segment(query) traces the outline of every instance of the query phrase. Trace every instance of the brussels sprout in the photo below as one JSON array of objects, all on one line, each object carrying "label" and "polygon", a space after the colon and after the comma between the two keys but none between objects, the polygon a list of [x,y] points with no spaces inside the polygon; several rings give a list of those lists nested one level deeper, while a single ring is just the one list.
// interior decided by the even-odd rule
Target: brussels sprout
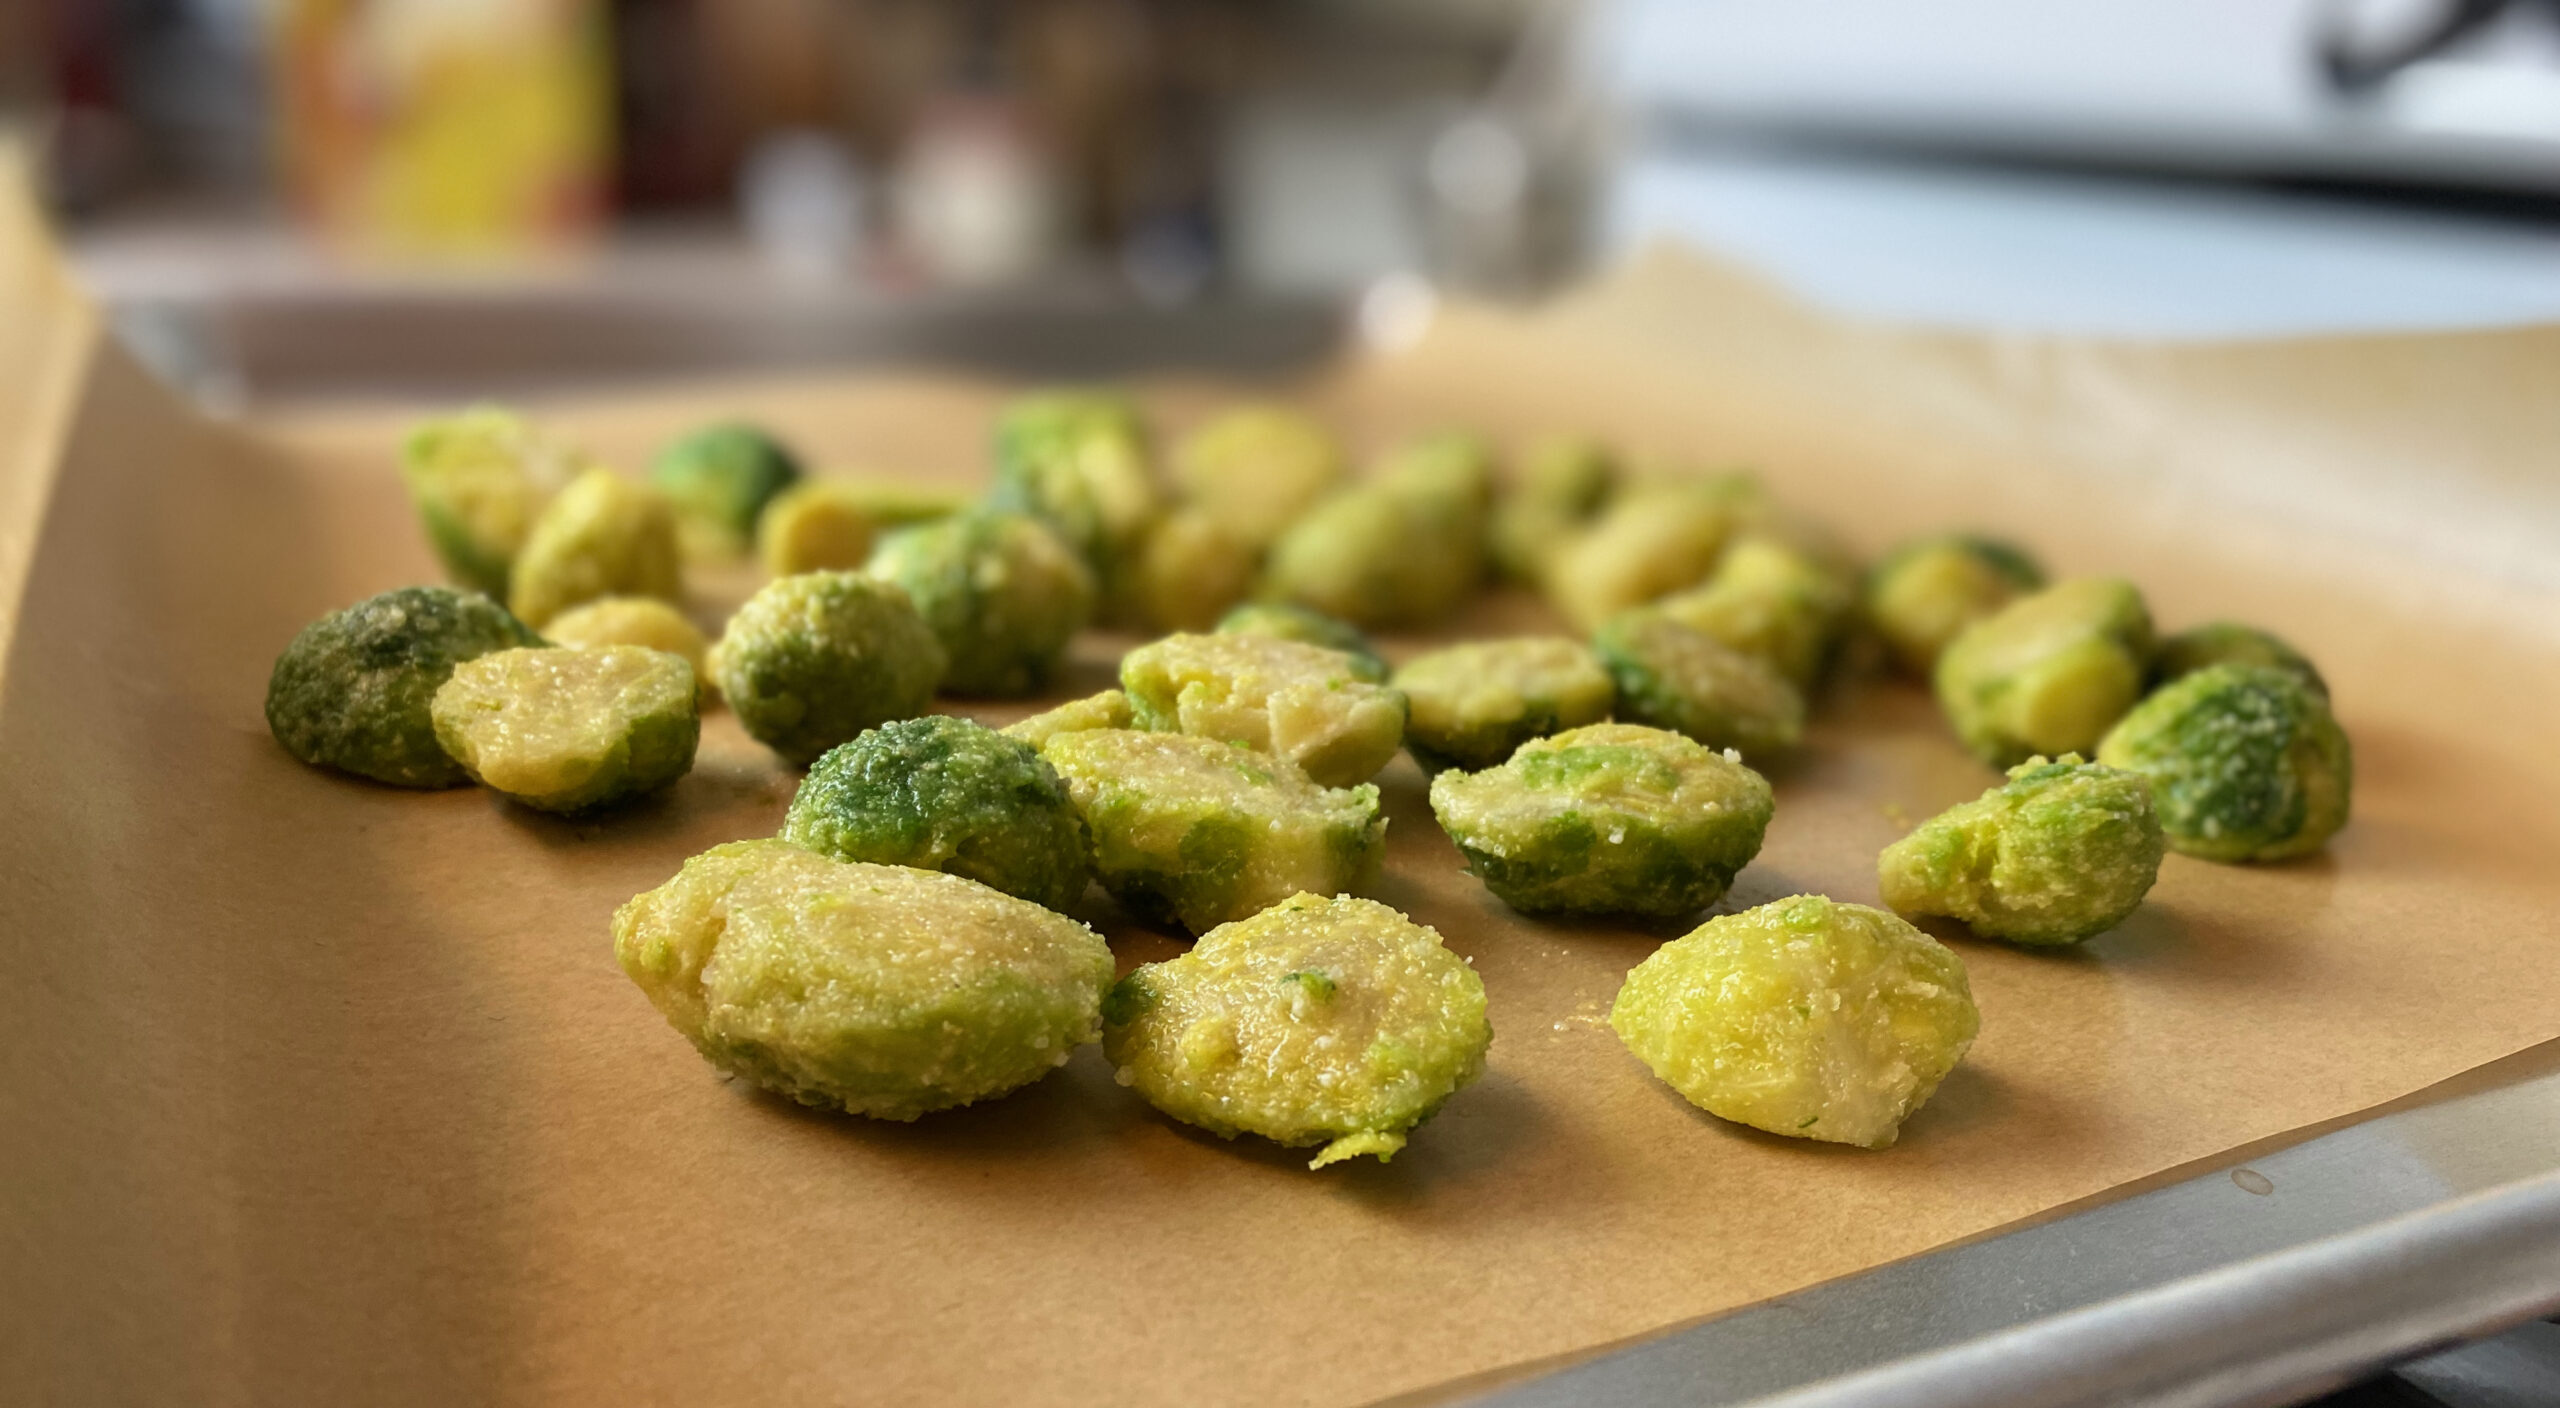
[{"label": "brussels sprout", "polygon": [[1001,730],[1005,735],[1022,741],[1038,749],[1058,734],[1098,729],[1130,729],[1135,727],[1134,714],[1126,693],[1113,689],[1068,702],[1018,721]]},{"label": "brussels sprout", "polygon": [[1145,618],[1159,630],[1206,630],[1250,593],[1260,566],[1258,547],[1198,508],[1185,507],[1161,517],[1147,537],[1137,567],[1137,590]]},{"label": "brussels sprout", "polygon": [[805,766],[829,749],[880,723],[926,713],[947,662],[942,646],[900,587],[854,573],[820,572],[784,577],[766,585],[732,616],[711,660],[719,688],[746,731],[794,765]]},{"label": "brussels sprout", "polygon": [[2324,699],[2283,668],[2221,663],[2185,676],[2144,699],[2108,734],[2098,751],[2099,762],[2146,776],[2171,850],[2215,861],[2271,861],[2317,851],[2348,820],[2352,787],[2352,749]]},{"label": "brussels sprout", "polygon": [[841,862],[777,840],[722,845],[689,860],[675,878],[621,906],[611,924],[618,963],[674,1028],[719,1070],[804,1104],[897,1121],[1006,1094],[1049,1073],[1100,1033],[1100,1007],[1115,968],[1105,941],[1077,922],[959,876],[895,866]]},{"label": "brussels sprout", "polygon": [[1927,679],[1947,644],[1970,625],[1993,614],[2013,600],[2044,585],[2043,570],[2021,550],[1998,540],[1962,535],[1928,537],[1907,542],[1890,552],[1867,578],[1864,601],[1867,614],[1903,669]]},{"label": "brussels sprout", "polygon": [[1294,765],[1237,745],[1186,735],[1103,729],[1057,733],[1043,746],[1043,755],[1065,779],[1093,843],[1097,877],[1132,912],[1201,933],[1221,923],[1249,916],[1302,890],[1331,895],[1354,887],[1374,874],[1382,855],[1385,824],[1373,783],[1346,790],[1319,787]]},{"label": "brussels sprout", "polygon": [[2284,640],[2267,631],[2233,622],[2214,622],[2177,633],[2162,640],[2154,663],[2153,684],[2155,688],[2218,664],[2246,664],[2278,669],[2295,676],[2304,687],[2325,702],[2331,697],[2325,681],[2312,662]]},{"label": "brussels sprout", "polygon": [[705,666],[707,643],[699,629],[679,611],[662,600],[642,597],[605,597],[580,605],[552,618],[543,634],[555,644],[581,647],[640,646],[680,656],[701,675]]},{"label": "brussels sprout", "polygon": [[1271,600],[1294,602],[1364,626],[1422,624],[1444,616],[1464,602],[1482,578],[1490,470],[1482,446],[1464,437],[1446,436],[1417,441],[1392,454],[1371,482],[1341,491],[1314,506],[1279,538],[1270,551],[1261,594]]},{"label": "brussels sprout", "polygon": [[2152,625],[2139,592],[2128,583],[2112,579],[2085,578],[2066,581],[2016,601],[1965,630],[1943,651],[1935,671],[1935,691],[1944,712],[1967,747],[1991,766],[2006,768],[2033,754],[2087,753],[2136,700],[2153,651]]},{"label": "brussels sprout", "polygon": [[1337,486],[1344,476],[1343,455],[1324,426],[1304,414],[1278,406],[1245,406],[1224,413],[1186,436],[1174,451],[1173,468],[1178,486],[1196,510],[1234,539],[1257,551],[1274,540],[1314,503]]},{"label": "brussels sprout", "polygon": [[1531,637],[1460,644],[1427,653],[1408,662],[1393,676],[1394,687],[1406,695],[1410,708],[1406,744],[1427,772],[1446,767],[1484,768],[1504,760],[1527,739],[1606,719],[1615,701],[1615,682],[1588,647],[1563,637]]},{"label": "brussels sprout", "polygon": [[935,634],[949,659],[942,687],[952,693],[993,697],[1020,696],[1044,685],[1075,633],[1090,619],[1094,602],[1093,578],[1078,557],[1044,523],[1020,514],[976,512],[901,531],[882,545],[867,569],[869,576],[901,586]]},{"label": "brussels sprout", "polygon": [[1894,1143],[1901,1124],[1925,1102],[1971,1046],[1980,1023],[1963,964],[1953,953],[1893,914],[1817,896],[1796,896],[1709,921],[1656,951],[1630,973],[1613,1006],[1610,1022],[1630,1051],[1690,1102],[1722,1118],[1776,1134],[1878,1148]]},{"label": "brussels sprout", "polygon": [[1149,469],[1147,449],[1135,409],[1122,398],[1097,394],[1052,393],[1019,399],[1004,410],[998,420],[995,439],[996,477],[989,501],[993,508],[1030,514],[1050,524],[1094,571],[1106,617],[1116,619],[1133,610],[1137,555],[1161,507]]},{"label": "brussels sprout", "polygon": [[1715,638],[1648,608],[1625,612],[1605,625],[1593,639],[1593,649],[1616,681],[1619,714],[1630,721],[1671,729],[1714,748],[1732,748],[1752,757],[1765,757],[1793,746],[1801,739],[1806,707],[1798,691],[1766,663],[1728,647]]},{"label": "brussels sprout", "polygon": [[1764,661],[1801,690],[1810,688],[1827,661],[1852,602],[1849,587],[1809,553],[1772,537],[1750,536],[1731,544],[1706,584],[1662,599],[1655,606],[1665,616],[1715,637],[1731,648]]},{"label": "brussels sprout", "polygon": [[601,469],[591,469],[578,477],[543,509],[516,561],[511,578],[509,605],[516,616],[537,629],[563,610],[603,597],[632,595],[674,600],[681,595],[681,573],[673,514],[662,494]]},{"label": "brussels sprout", "polygon": [[699,737],[698,685],[691,665],[676,655],[640,646],[520,648],[491,652],[459,665],[431,699],[431,718],[437,741],[476,781],[524,805],[547,812],[572,814],[601,808],[669,786],[691,769]]},{"label": "brussels sprout", "polygon": [[1547,441],[1532,447],[1522,456],[1516,482],[1497,502],[1490,527],[1490,545],[1497,567],[1510,579],[1530,583],[1542,582],[1550,559],[1559,547],[1602,512],[1618,478],[1616,462],[1604,447],[1589,441],[1569,438]]},{"label": "brussels sprout", "polygon": [[780,838],[839,860],[910,866],[961,875],[1046,908],[1063,909],[1082,897],[1091,875],[1086,835],[1062,780],[1031,745],[964,719],[933,715],[878,726],[827,752],[809,770],[790,807]]},{"label": "brussels sprout", "polygon": [[2031,945],[2072,944],[2112,929],[2134,911],[2155,882],[2164,847],[2162,829],[2145,778],[2066,755],[2056,762],[2035,757],[2009,771],[2007,783],[1933,817],[1881,853],[1877,869],[1884,903],[1904,915],[1939,915],[1961,920],[1977,935]]},{"label": "brussels sprout", "polygon": [[419,424],[403,441],[403,477],[432,547],[453,583],[499,598],[506,596],[511,568],[543,506],[576,472],[576,457],[548,440],[516,414],[496,407],[481,406]]},{"label": "brussels sprout", "polygon": [[1745,479],[1723,478],[1668,481],[1632,488],[1618,495],[1590,525],[1557,547],[1550,560],[1546,583],[1555,605],[1579,630],[1592,631],[1622,612],[1699,583],[1710,575],[1755,488]]},{"label": "brussels sprout", "polygon": [[652,464],[651,477],[677,513],[680,536],[687,546],[705,555],[738,555],[750,548],[761,513],[779,495],[803,478],[801,466],[789,450],[770,434],[750,424],[730,423],[704,426],[667,445]]},{"label": "brussels sprout", "polygon": [[1385,1162],[1406,1145],[1408,1133],[1481,1072],[1492,1036],[1482,981],[1468,963],[1445,948],[1436,932],[1375,901],[1301,893],[1259,914],[1212,929],[1185,956],[1137,968],[1105,1000],[1105,1050],[1121,1082],[1173,1118],[1228,1138],[1247,1132],[1289,1147],[1322,1146],[1310,1168],[1367,1155]]},{"label": "brussels sprout", "polygon": [[1348,786],[1370,779],[1391,760],[1402,742],[1408,704],[1397,690],[1359,680],[1347,655],[1319,647],[1258,636],[1178,634],[1134,650],[1123,658],[1119,676],[1140,728],[1179,732],[1236,743],[1279,756],[1304,770],[1322,787]]},{"label": "brussels sprout", "polygon": [[499,649],[541,644],[539,637],[487,596],[437,587],[410,587],[388,592],[330,614],[304,628],[275,661],[264,708],[273,737],[299,760],[400,786],[435,789],[463,784],[468,775],[437,743],[430,702],[458,664]]},{"label": "brussels sprout", "polygon": [[1602,724],[1524,743],[1505,765],[1472,774],[1444,773],[1433,780],[1430,797],[1439,822],[1492,892],[1522,913],[1683,915],[1721,899],[1738,871],[1757,854],[1775,807],[1769,783],[1740,762],[1674,733],[1634,725]]},{"label": "brussels sprout", "polygon": [[758,556],[767,573],[778,577],[823,570],[854,570],[866,565],[879,534],[947,518],[967,507],[968,499],[959,493],[890,482],[822,480],[800,483],[775,497],[763,510],[757,525]]},{"label": "brussels sprout", "polygon": [[1257,636],[1298,642],[1336,650],[1351,657],[1354,676],[1371,683],[1386,683],[1392,671],[1365,633],[1348,623],[1302,606],[1286,603],[1243,603],[1219,618],[1214,631],[1219,634]]}]

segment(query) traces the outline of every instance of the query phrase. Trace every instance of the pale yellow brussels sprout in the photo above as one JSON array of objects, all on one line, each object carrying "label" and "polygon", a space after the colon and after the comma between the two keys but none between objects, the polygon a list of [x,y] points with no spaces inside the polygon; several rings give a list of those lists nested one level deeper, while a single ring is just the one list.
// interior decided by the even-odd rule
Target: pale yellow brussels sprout
[{"label": "pale yellow brussels sprout", "polygon": [[901,586],[939,640],[949,661],[941,687],[952,694],[1013,698],[1044,685],[1076,632],[1089,621],[1094,605],[1094,580],[1082,560],[1043,522],[1020,513],[973,511],[902,531],[883,543],[866,569],[869,576]]},{"label": "pale yellow brussels sprout", "polygon": [[866,565],[879,535],[949,517],[968,506],[966,495],[894,482],[831,479],[802,482],[780,493],[765,506],[757,521],[758,556],[767,573],[777,577],[822,570],[854,570]]},{"label": "pale yellow brussels sprout", "polygon": [[1490,546],[1497,566],[1508,578],[1525,583],[1542,583],[1549,560],[1565,542],[1598,517],[1615,488],[1618,468],[1607,448],[1585,439],[1563,438],[1536,443],[1521,456],[1515,480],[1497,500],[1490,528]]},{"label": "pale yellow brussels sprout", "polygon": [[2005,783],[1924,822],[1879,855],[1879,883],[1886,905],[1905,915],[1937,915],[1963,921],[1979,936],[2038,946],[2075,943],[2116,927],[2135,910],[2155,882],[2165,846],[2161,827],[2145,778],[2066,755],[2056,762],[2035,757],[2011,770]]},{"label": "pale yellow brussels sprout", "polygon": [[1345,474],[1340,446],[1322,425],[1305,414],[1280,406],[1254,405],[1229,410],[1187,435],[1175,449],[1172,466],[1176,484],[1192,508],[1230,537],[1257,551],[1272,541],[1313,504],[1337,486]]},{"label": "pale yellow brussels sprout", "polygon": [[1724,896],[1737,872],[1757,854],[1775,807],[1767,781],[1737,760],[1672,732],[1633,725],[1603,723],[1524,743],[1503,765],[1470,774],[1443,772],[1432,783],[1430,797],[1436,817],[1490,891],[1524,914],[1691,914]]},{"label": "pale yellow brussels sprout", "polygon": [[606,807],[671,785],[692,767],[699,735],[698,687],[692,667],[680,657],[644,646],[538,647],[495,651],[459,665],[432,698],[431,715],[438,743],[477,782],[529,807],[563,815]]},{"label": "pale yellow brussels sprout", "polygon": [[1402,745],[1407,707],[1401,692],[1359,679],[1348,656],[1316,646],[1258,636],[1178,634],[1134,650],[1123,658],[1119,675],[1140,728],[1178,732],[1240,744],[1286,759],[1323,786],[1348,786],[1374,777]]},{"label": "pale yellow brussels sprout", "polygon": [[1178,734],[1099,729],[1054,734],[1041,754],[1063,777],[1092,840],[1096,872],[1103,886],[1130,911],[1198,933],[1257,912],[1300,891],[1331,894],[1355,888],[1376,874],[1386,829],[1374,783],[1348,789],[1325,789],[1283,760],[1230,743]]},{"label": "pale yellow brussels sprout", "polygon": [[1595,655],[1581,643],[1565,637],[1527,637],[1458,644],[1415,657],[1395,673],[1392,683],[1409,701],[1406,744],[1427,772],[1449,767],[1482,768],[1501,762],[1528,739],[1605,720],[1616,701],[1616,684]]},{"label": "pale yellow brussels sprout", "polygon": [[1867,615],[1903,669],[1927,679],[1947,644],[1969,626],[2046,583],[2041,568],[2021,550],[1998,540],[1962,535],[1928,537],[1908,542],[1890,552],[1866,579],[1864,601]]},{"label": "pale yellow brussels sprout", "polygon": [[1806,713],[1802,694],[1771,666],[1650,607],[1613,617],[1593,638],[1594,650],[1618,686],[1618,715],[1629,721],[1673,730],[1714,748],[1733,748],[1753,758],[1766,758],[1800,742]]},{"label": "pale yellow brussels sprout", "polygon": [[1800,690],[1809,689],[1827,661],[1853,600],[1848,585],[1812,554],[1773,537],[1753,535],[1734,542],[1704,585],[1661,599],[1656,608],[1670,618],[1713,636],[1732,648],[1768,663]]},{"label": "pale yellow brussels sprout", "polygon": [[1807,894],[1710,920],[1653,953],[1630,973],[1613,1006],[1610,1022],[1630,1051],[1692,1104],[1725,1119],[1773,1133],[1873,1148],[1888,1146],[1970,1048],[1980,1025],[1964,966],[1954,953],[1891,913]]},{"label": "pale yellow brussels sprout", "polygon": [[1135,727],[1134,714],[1127,696],[1123,691],[1113,689],[1068,702],[1018,721],[1000,731],[1040,749],[1057,734],[1098,729],[1129,729]]},{"label": "pale yellow brussels sprout", "polygon": [[507,595],[511,569],[545,503],[573,478],[578,459],[514,413],[494,406],[479,406],[421,423],[408,434],[402,446],[403,477],[431,544],[451,582],[502,599]]},{"label": "pale yellow brussels sprout", "polygon": [[676,601],[682,594],[681,568],[674,515],[664,496],[600,468],[587,470],[544,507],[516,561],[511,578],[509,606],[516,616],[538,629],[565,609],[608,596],[643,596]]},{"label": "pale yellow brussels sprout", "polygon": [[698,675],[704,672],[707,643],[701,631],[681,612],[667,603],[652,597],[603,597],[561,613],[546,624],[543,635],[557,645],[585,647],[640,646],[677,655],[693,666]]},{"label": "pale yellow brussels sprout", "polygon": [[2247,664],[2216,664],[2177,679],[2143,700],[2117,724],[2098,748],[2099,762],[2140,774],[2148,780],[2170,849],[2214,861],[2269,861],[2316,852],[2346,823],[2351,808],[2353,750],[2325,700],[2287,669]]},{"label": "pale yellow brussels sprout", "polygon": [[1742,482],[1727,478],[1668,481],[1633,487],[1619,494],[1587,528],[1565,541],[1550,558],[1546,581],[1552,601],[1578,629],[1592,631],[1620,613],[1702,582],[1713,571],[1751,490]]},{"label": "pale yellow brussels sprout", "polygon": [[1934,676],[1937,699],[1960,738],[1982,761],[2005,769],[2034,754],[2089,753],[2138,698],[2155,648],[2150,618],[2139,593],[2130,583],[2104,577],[2069,580],[2014,602],[1963,631],[1941,655]]},{"label": "pale yellow brussels sprout", "polygon": [[1491,466],[1481,444],[1465,437],[1443,436],[1416,441],[1391,454],[1371,481],[1339,492],[1315,505],[1276,541],[1268,558],[1261,593],[1268,599],[1293,602],[1361,626],[1413,625],[1434,621],[1460,606],[1482,581]]},{"label": "pale yellow brussels sprout", "polygon": [[2283,639],[2263,629],[2227,621],[2194,627],[2162,639],[2156,656],[2152,682],[2155,689],[2217,664],[2243,664],[2277,669],[2293,675],[2310,692],[2326,702],[2330,695],[2325,679],[2309,659]]},{"label": "pale yellow brussels sprout", "polygon": [[746,731],[794,765],[803,766],[874,725],[926,713],[948,661],[937,638],[900,587],[858,574],[819,571],[769,582],[732,616],[711,658],[720,691]]},{"label": "pale yellow brussels sprout", "polygon": [[1229,1138],[1250,1133],[1289,1147],[1322,1146],[1310,1168],[1367,1155],[1385,1162],[1406,1145],[1409,1132],[1481,1073],[1492,1035],[1482,981],[1467,962],[1444,947],[1438,933],[1373,900],[1300,894],[1258,914],[1211,930],[1184,956],[1137,968],[1105,1000],[1105,1048],[1120,1082],[1175,1119]]},{"label": "pale yellow brussels sprout", "polygon": [[1220,634],[1240,634],[1295,641],[1340,651],[1352,658],[1355,672],[1360,679],[1384,684],[1393,672],[1369,638],[1353,625],[1302,606],[1281,602],[1248,602],[1229,611],[1218,620],[1214,630]]},{"label": "pale yellow brussels sprout", "polygon": [[1145,618],[1160,630],[1205,631],[1249,594],[1260,569],[1260,547],[1198,507],[1182,507],[1162,517],[1149,532],[1139,558],[1137,590]]},{"label": "pale yellow brussels sprout", "polygon": [[1002,410],[995,431],[995,479],[988,501],[993,508],[1029,514],[1046,522],[1086,560],[1099,585],[1104,620],[1115,620],[1134,613],[1138,554],[1162,504],[1151,474],[1146,442],[1135,407],[1123,398],[1105,394],[1056,392],[1021,398]]},{"label": "pale yellow brussels sprout", "polygon": [[1078,922],[957,875],[897,866],[837,861],[779,840],[722,845],[689,860],[674,879],[623,904],[612,920],[619,965],[672,1025],[718,1070],[807,1105],[898,1121],[1007,1094],[1048,1074],[1100,1034],[1100,1008],[1115,968],[1105,941]]}]

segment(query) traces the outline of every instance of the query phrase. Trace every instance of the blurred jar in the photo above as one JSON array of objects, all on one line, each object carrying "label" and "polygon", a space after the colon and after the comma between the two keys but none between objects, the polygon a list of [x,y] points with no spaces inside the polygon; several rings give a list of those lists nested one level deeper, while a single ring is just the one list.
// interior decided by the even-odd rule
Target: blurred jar
[{"label": "blurred jar", "polygon": [[590,241],[600,225],[610,167],[611,85],[602,0],[271,0],[277,142],[299,212],[333,245],[368,258],[497,264],[555,255]]},{"label": "blurred jar", "polygon": [[1063,190],[1048,146],[1020,104],[996,94],[952,93],[933,99],[919,113],[901,156],[896,193],[897,232],[901,246],[934,280],[957,285],[985,285],[1017,280],[1036,273],[1054,259],[1064,234]]}]

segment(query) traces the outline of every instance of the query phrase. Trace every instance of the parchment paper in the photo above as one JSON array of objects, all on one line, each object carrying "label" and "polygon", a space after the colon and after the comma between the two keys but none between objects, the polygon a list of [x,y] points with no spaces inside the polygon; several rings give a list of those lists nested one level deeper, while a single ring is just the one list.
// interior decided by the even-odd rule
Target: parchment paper
[{"label": "parchment paper", "polygon": [[[561,823],[468,791],[408,794],[307,770],[272,745],[259,712],[271,657],[313,615],[433,573],[393,475],[394,415],[227,425],[200,419],[99,340],[21,215],[1,223],[0,604],[22,589],[0,689],[0,1402],[1353,1404],[1634,1336],[1994,1229],[2173,1166],[2372,1106],[2560,1034],[2551,918],[2560,895],[2551,603],[2513,563],[2473,564],[2423,530],[2242,475],[2270,458],[2348,482],[2394,468],[2483,503],[2547,491],[2560,445],[2560,332],[2179,350],[1893,334],[1831,323],[1693,261],[1661,255],[1537,315],[1452,312],[1417,350],[1350,364],[1302,390],[1364,444],[1421,425],[1587,430],[1697,464],[1757,464],[1785,496],[1869,547],[1918,528],[1971,525],[2020,534],[2062,571],[2123,571],[2145,585],[2166,627],[2227,614],[2278,628],[2321,661],[2358,752],[2355,822],[2321,858],[2248,870],[2172,858],[2142,912],[2081,952],[2044,956],[1962,942],[1985,1020],[1975,1053],[1887,1153],[1768,1138],[1694,1112],[1626,1055],[1601,1020],[1624,971],[1671,931],[1524,923],[1462,873],[1406,761],[1389,771],[1390,871],[1374,893],[1436,927],[1483,972],[1497,1032],[1489,1069],[1392,1163],[1307,1172],[1303,1155],[1185,1131],[1115,1087],[1097,1050],[1017,1097],[903,1127],[817,1116],[721,1083],[617,972],[605,929],[612,908],[709,844],[775,829],[794,781],[719,716],[695,772],[665,799],[607,819]],[[1913,686],[1864,679],[1830,696],[1803,756],[1778,769],[1779,816],[1733,907],[1810,890],[1873,903],[1873,856],[1911,822],[1988,785]],[[669,432],[713,412],[762,418],[833,466],[975,476],[995,388],[922,378],[820,378],[543,407],[565,431],[629,465]],[[1177,951],[1094,901],[1125,965]],[[1059,693],[1099,688],[1121,643],[1091,637]],[[1229,393],[1166,386],[1155,404],[1177,426]],[[1533,621],[1535,607],[1494,601],[1475,627]]]}]

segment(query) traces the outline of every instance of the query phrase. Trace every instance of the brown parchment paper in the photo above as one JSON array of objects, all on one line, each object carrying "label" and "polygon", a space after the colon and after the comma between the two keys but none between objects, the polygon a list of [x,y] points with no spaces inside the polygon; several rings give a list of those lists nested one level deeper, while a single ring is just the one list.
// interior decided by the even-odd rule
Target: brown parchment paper
[{"label": "brown parchment paper", "polygon": [[[1759,465],[1784,496],[1866,545],[1942,524],[2016,532],[2063,571],[2124,571],[2144,583],[2167,626],[2228,614],[2276,626],[2321,660],[2358,753],[2356,820],[2324,857],[2251,870],[2172,859],[2142,912],[2081,952],[2044,956],[1962,942],[1985,1019],[1975,1053],[1887,1153],[1762,1137],[1692,1111],[1623,1052],[1601,1021],[1622,975],[1664,932],[1522,922],[1462,874],[1405,761],[1383,779],[1393,826],[1381,897],[1435,926],[1484,973],[1497,1034],[1489,1069],[1392,1163],[1306,1172],[1302,1155],[1184,1131],[1116,1087],[1096,1050],[1017,1097],[903,1127],[812,1115],[719,1082],[615,970],[605,929],[612,908],[711,843],[774,830],[794,781],[718,717],[696,771],[664,799],[605,820],[560,823],[468,791],[406,794],[303,769],[269,740],[259,712],[270,659],[309,617],[432,572],[393,477],[393,414],[225,425],[196,416],[100,341],[22,214],[0,219],[0,597],[9,615],[0,720],[0,1402],[1353,1404],[1635,1336],[1992,1229],[2183,1163],[2385,1102],[2560,1033],[2555,944],[2560,657],[2526,551],[2491,564],[2313,484],[2430,482],[2525,542],[2560,449],[2560,331],[2185,349],[1891,333],[1829,322],[1718,270],[1663,254],[1535,315],[1452,311],[1422,345],[1297,387],[1365,445],[1420,425],[1589,430],[1666,458]],[[1912,821],[1988,785],[1912,686],[1865,678],[1834,692],[1802,756],[1778,769],[1779,818],[1732,906],[1809,890],[1872,903],[1874,854]],[[569,433],[629,465],[666,433],[713,412],[763,418],[834,466],[975,476],[994,386],[878,376],[696,388],[543,408]],[[1125,964],[1177,951],[1094,902]],[[1059,692],[1099,687],[1120,643],[1093,637]],[[1177,427],[1230,393],[1166,385],[1154,404]],[[1537,620],[1532,606],[1492,601],[1472,629]]]}]

